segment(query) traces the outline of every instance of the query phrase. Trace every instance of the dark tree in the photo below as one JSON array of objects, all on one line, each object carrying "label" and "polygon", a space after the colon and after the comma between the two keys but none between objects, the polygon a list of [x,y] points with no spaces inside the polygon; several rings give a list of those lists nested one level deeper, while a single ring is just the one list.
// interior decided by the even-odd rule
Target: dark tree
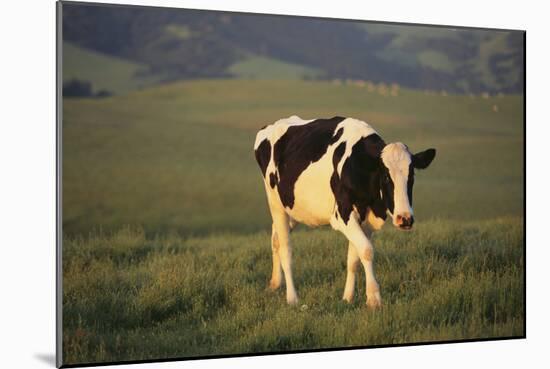
[{"label": "dark tree", "polygon": [[92,86],[90,82],[75,79],[68,81],[63,84],[63,97],[89,97],[93,96],[92,90]]}]

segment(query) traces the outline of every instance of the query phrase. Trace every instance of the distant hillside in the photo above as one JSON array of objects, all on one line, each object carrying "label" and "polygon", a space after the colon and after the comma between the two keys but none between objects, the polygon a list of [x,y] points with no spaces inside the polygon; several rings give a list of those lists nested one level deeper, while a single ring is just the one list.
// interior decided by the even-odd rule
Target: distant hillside
[{"label": "distant hillside", "polygon": [[475,30],[468,30],[448,28],[436,28],[423,26],[408,27],[397,25],[363,23],[359,24],[369,35],[377,37],[386,37],[391,40],[375,53],[381,59],[394,64],[415,69],[426,69],[436,71],[452,78],[452,90],[467,92],[478,92],[482,91],[499,92],[520,92],[523,88],[523,35],[519,32]]},{"label": "distant hillside", "polygon": [[230,74],[239,78],[256,79],[315,79],[323,76],[324,72],[318,69],[301,65],[286,62],[267,57],[251,55],[251,56],[233,64],[227,70]]},{"label": "distant hillside", "polygon": [[[317,78],[328,79],[358,79],[396,83],[413,88],[462,92],[521,93],[523,88],[523,32],[513,32],[440,28],[303,18],[176,9],[75,4],[65,2],[63,6],[63,35],[65,41],[80,48],[125,60],[140,67],[132,72],[128,80],[139,79],[145,83],[185,79],[228,77],[263,79],[273,78],[284,79]],[[78,60],[73,60],[67,67],[80,68]],[[126,87],[133,88],[141,83],[131,82]]]},{"label": "distant hillside", "polygon": [[63,82],[67,83],[74,80],[88,81],[92,83],[93,92],[97,92],[101,90],[105,90],[115,94],[125,93],[151,84],[161,80],[161,76],[156,76],[149,74],[147,65],[121,59],[115,56],[106,55],[99,52],[82,48],[74,45],[68,42],[63,42]]}]

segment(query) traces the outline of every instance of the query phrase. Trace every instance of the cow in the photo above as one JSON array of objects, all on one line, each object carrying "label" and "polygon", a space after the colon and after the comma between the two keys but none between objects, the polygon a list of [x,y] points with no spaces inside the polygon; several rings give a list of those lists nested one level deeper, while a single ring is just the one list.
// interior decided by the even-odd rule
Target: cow
[{"label": "cow", "polygon": [[304,120],[297,116],[291,116],[264,127],[257,133],[254,146],[255,156],[261,171],[272,221],[271,243],[273,264],[269,288],[275,290],[281,286],[283,271],[286,285],[286,302],[295,305],[298,301],[292,274],[292,250],[289,238],[290,231],[298,222],[312,227],[330,225],[345,236],[349,242],[347,256],[347,275],[342,299],[348,302],[353,301],[355,286],[355,273],[360,260],[365,271],[367,305],[372,308],[380,307],[382,303],[379,286],[376,280],[373,269],[374,250],[370,239],[373,232],[382,228],[389,214],[394,226],[402,230],[410,230],[414,222],[412,204],[415,169],[426,169],[435,157],[436,149],[429,149],[413,155],[407,146],[399,142],[386,144],[374,129],[365,122],[352,118],[336,117],[325,119]]}]

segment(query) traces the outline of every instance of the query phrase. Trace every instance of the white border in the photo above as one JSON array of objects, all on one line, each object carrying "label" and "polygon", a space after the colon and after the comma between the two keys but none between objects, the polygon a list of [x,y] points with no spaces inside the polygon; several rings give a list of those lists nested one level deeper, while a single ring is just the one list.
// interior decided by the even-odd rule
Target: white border
[{"label": "white border", "polygon": [[[0,136],[1,180],[0,222],[2,231],[0,263],[2,301],[0,311],[2,355],[2,367],[52,367],[55,350],[55,65],[55,5],[53,0],[9,1],[3,6],[0,34],[2,38],[2,115]],[[527,308],[527,340],[443,345],[271,356],[147,364],[140,364],[144,368],[213,368],[229,366],[243,368],[294,366],[336,367],[347,364],[370,366],[440,368],[460,368],[487,367],[514,368],[547,362],[548,298],[548,277],[545,273],[550,257],[546,233],[549,205],[547,172],[549,167],[547,150],[550,125],[547,110],[550,84],[548,80],[548,36],[547,15],[543,3],[520,1],[462,1],[458,2],[422,1],[363,2],[348,0],[333,2],[301,2],[286,0],[259,2],[248,0],[217,1],[213,0],[180,0],[114,1],[118,3],[256,12],[418,23],[522,29],[527,29],[527,125],[528,189]]]}]

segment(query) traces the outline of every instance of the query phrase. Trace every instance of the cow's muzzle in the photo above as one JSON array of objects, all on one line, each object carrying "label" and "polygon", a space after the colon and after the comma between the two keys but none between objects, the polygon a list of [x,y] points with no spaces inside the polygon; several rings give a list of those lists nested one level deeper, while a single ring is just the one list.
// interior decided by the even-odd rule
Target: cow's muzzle
[{"label": "cow's muzzle", "polygon": [[399,229],[406,230],[410,230],[412,227],[414,223],[414,218],[411,214],[407,213],[403,213],[405,214],[398,214],[395,219],[395,223],[394,223]]}]

